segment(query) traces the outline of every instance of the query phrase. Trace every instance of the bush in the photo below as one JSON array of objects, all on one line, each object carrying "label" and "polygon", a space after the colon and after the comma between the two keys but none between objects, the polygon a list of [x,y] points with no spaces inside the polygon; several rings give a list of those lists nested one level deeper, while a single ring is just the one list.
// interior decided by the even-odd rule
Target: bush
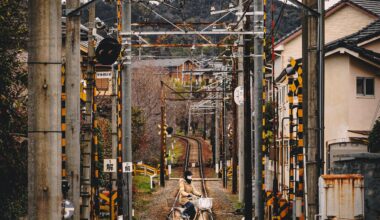
[{"label": "bush", "polygon": [[379,153],[380,151],[380,117],[375,123],[374,127],[373,128],[369,135],[368,139],[369,141],[368,146],[369,152],[374,153]]}]

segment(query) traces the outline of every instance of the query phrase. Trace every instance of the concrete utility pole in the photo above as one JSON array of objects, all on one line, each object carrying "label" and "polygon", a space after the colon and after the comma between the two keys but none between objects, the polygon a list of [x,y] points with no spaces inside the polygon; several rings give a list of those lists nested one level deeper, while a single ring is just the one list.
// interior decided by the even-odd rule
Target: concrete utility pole
[{"label": "concrete utility pole", "polygon": [[255,113],[254,118],[254,130],[255,164],[255,201],[255,219],[262,220],[264,219],[264,203],[263,180],[263,141],[262,137],[263,129],[263,122],[262,124],[263,116],[262,108],[263,102],[263,44],[263,37],[264,32],[263,21],[263,1],[255,1],[253,6],[253,10],[254,16],[253,15],[254,37],[254,109]]},{"label": "concrete utility pole", "polygon": [[[245,193],[244,200],[244,212],[245,219],[250,220],[252,219],[252,207],[253,209],[252,200],[252,146],[251,115],[252,114],[251,107],[251,62],[250,57],[251,55],[250,48],[252,44],[252,39],[244,34],[243,41],[244,44],[243,51],[244,87],[244,125],[245,129],[244,136],[244,171],[245,169],[244,178],[244,185],[245,183],[244,192]],[[247,19],[245,25],[245,30],[250,30],[250,21],[247,16]],[[248,1],[244,5],[245,10],[249,10],[251,5]]]},{"label": "concrete utility pole", "polygon": [[28,1],[29,27],[28,60],[28,128],[28,219],[32,220],[39,219],[60,219],[62,215],[61,168],[61,60],[61,1],[33,0]]},{"label": "concrete utility pole", "polygon": [[[131,113],[132,109],[131,94],[131,83],[132,77],[131,66],[132,62],[131,57],[132,56],[131,37],[129,34],[127,37],[123,37],[122,43],[124,50],[123,58],[122,59],[123,65],[121,81],[122,107],[122,161],[132,164],[132,140],[131,127],[132,125],[131,120],[132,118]],[[127,173],[123,173],[123,200],[122,204],[123,210],[123,219],[132,219],[132,171]],[[122,32],[131,32],[131,0],[127,0],[122,3]]]},{"label": "concrete utility pole", "polygon": [[165,117],[166,111],[165,106],[165,102],[164,85],[162,80],[161,82],[161,133],[161,140],[160,159],[160,185],[161,187],[165,187],[165,156],[166,144],[165,125]]},{"label": "concrete utility pole", "polygon": [[90,219],[91,210],[91,206],[90,202],[92,194],[91,193],[91,178],[92,156],[92,143],[93,145],[92,136],[92,128],[93,114],[92,110],[93,104],[93,92],[95,85],[95,70],[94,63],[95,49],[93,31],[94,27],[95,15],[95,5],[89,6],[89,18],[88,41],[88,55],[87,53],[88,61],[88,65],[85,79],[86,81],[86,88],[85,86],[86,95],[85,112],[83,113],[85,117],[85,122],[83,127],[84,133],[84,145],[82,151],[82,156],[83,160],[82,165],[82,175],[81,182],[82,188],[81,194],[82,200],[81,209],[81,219]]},{"label": "concrete utility pole", "polygon": [[[73,203],[75,212],[72,219],[76,220],[80,220],[80,83],[81,79],[80,58],[80,16],[68,16],[66,22],[66,35],[65,46],[66,68],[66,78],[65,82],[66,94],[66,126],[67,124],[66,133],[67,174],[69,186],[67,195],[67,199]],[[67,9],[74,9],[80,6],[80,0],[68,0],[66,4]]]},{"label": "concrete utility pole", "polygon": [[[324,66],[323,62],[324,56],[323,52],[324,42],[324,1],[320,0],[303,0],[303,4],[314,10],[318,9],[318,5],[320,6],[318,11],[321,13],[320,18],[310,13],[305,14],[306,19],[303,19],[303,30],[302,34],[303,42],[303,58],[304,80],[304,98],[303,107],[306,119],[304,123],[305,127],[306,164],[307,198],[307,215],[309,219],[313,220],[318,212],[318,180],[320,173],[320,154],[324,147],[323,134],[323,74]],[[317,62],[321,60],[321,64]]]},{"label": "concrete utility pole", "polygon": [[219,173],[220,153],[220,130],[220,108],[220,100],[218,100],[220,96],[218,92],[216,95],[215,108],[215,169],[216,173]]},{"label": "concrete utility pole", "polygon": [[[233,109],[233,119],[232,123],[233,133],[233,138],[232,165],[232,193],[235,194],[237,193],[237,158],[238,160],[237,153],[238,150],[237,147],[238,136],[237,131],[237,118],[238,120],[237,107],[238,107],[236,103],[232,101]],[[232,87],[234,90],[237,86],[237,71],[236,73],[237,65],[237,58],[233,57],[232,60],[233,64],[232,81]]]},{"label": "concrete utility pole", "polygon": [[227,149],[228,143],[227,145],[228,140],[226,136],[227,134],[227,130],[226,132],[227,127],[226,124],[227,122],[226,117],[227,119],[226,110],[226,104],[225,99],[226,95],[225,94],[226,86],[226,82],[227,73],[224,74],[226,74],[223,78],[223,82],[222,103],[222,147],[223,153],[222,151],[223,159],[223,163],[222,167],[223,175],[223,187],[226,188],[227,188]]},{"label": "concrete utility pole", "polygon": [[[243,202],[245,193],[244,192],[245,186],[244,177],[245,173],[244,164],[244,122],[245,124],[244,117],[244,105],[239,105],[241,106],[237,106],[237,115],[238,113],[237,122],[237,128],[236,132],[238,137],[237,136],[237,141],[239,164],[238,177],[239,175],[239,201]],[[243,70],[243,60],[244,58],[239,55],[243,54],[243,49],[242,47],[238,47],[238,52],[239,56],[238,61],[238,86],[244,86],[244,74],[242,70]],[[239,11],[243,12],[243,0],[239,0],[239,7],[240,7]],[[243,25],[243,20],[239,25],[239,31],[243,31]],[[240,45],[243,41],[243,37],[239,37],[239,43]]]}]

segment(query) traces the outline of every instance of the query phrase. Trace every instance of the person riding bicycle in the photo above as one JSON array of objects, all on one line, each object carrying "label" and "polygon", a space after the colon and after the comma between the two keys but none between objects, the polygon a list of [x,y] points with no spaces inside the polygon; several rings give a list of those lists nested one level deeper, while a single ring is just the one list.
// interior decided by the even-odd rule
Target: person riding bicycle
[{"label": "person riding bicycle", "polygon": [[197,191],[191,182],[192,182],[192,172],[188,170],[187,169],[184,173],[184,178],[180,179],[179,184],[179,200],[180,204],[186,209],[182,213],[186,215],[191,217],[189,218],[192,219],[195,217],[196,211],[194,205],[190,200],[193,195],[200,197],[203,195]]}]

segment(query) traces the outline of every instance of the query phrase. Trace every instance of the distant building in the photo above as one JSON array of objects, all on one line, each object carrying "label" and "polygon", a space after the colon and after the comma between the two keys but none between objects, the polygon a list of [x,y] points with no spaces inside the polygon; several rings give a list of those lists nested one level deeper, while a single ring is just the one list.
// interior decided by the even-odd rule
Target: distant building
[{"label": "distant building", "polygon": [[[132,62],[132,68],[151,67],[158,67],[166,70],[168,72],[162,73],[155,73],[158,74],[164,74],[174,79],[183,83],[186,82],[190,81],[190,73],[191,71],[196,69],[198,65],[195,60],[192,60],[188,58],[174,58],[172,59],[155,59],[141,60],[137,60]],[[193,80],[197,79],[196,78],[195,75],[192,76],[194,76]]]}]

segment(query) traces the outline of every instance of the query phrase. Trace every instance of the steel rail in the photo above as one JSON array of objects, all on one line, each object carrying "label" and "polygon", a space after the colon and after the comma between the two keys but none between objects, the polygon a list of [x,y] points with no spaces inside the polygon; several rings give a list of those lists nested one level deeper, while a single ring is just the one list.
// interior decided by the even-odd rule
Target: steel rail
[{"label": "steel rail", "polygon": [[[183,140],[186,144],[186,150],[184,167],[184,171],[186,171],[188,168],[190,152],[191,145],[189,140],[195,140],[198,146],[198,152],[199,170],[200,176],[202,184],[202,192],[205,197],[208,197],[206,187],[204,172],[203,165],[202,145],[201,141],[199,139],[192,137],[185,136],[179,135],[173,135],[173,137]],[[179,198],[179,190],[177,193],[171,209],[170,208],[170,213],[167,215],[169,216],[174,209],[177,202]]]}]

